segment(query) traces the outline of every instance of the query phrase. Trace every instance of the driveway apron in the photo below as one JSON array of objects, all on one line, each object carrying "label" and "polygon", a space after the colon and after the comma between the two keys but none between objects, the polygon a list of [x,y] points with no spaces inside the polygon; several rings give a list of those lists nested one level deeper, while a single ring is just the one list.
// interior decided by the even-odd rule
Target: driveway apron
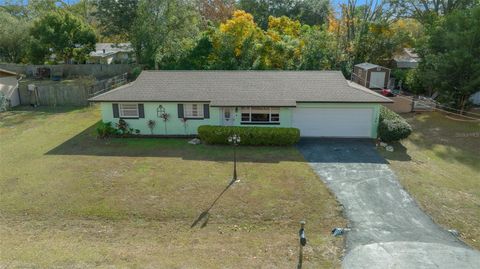
[{"label": "driveway apron", "polygon": [[343,268],[449,268],[480,268],[480,252],[472,249],[448,232],[433,222],[431,218],[422,211],[408,193],[403,189],[383,158],[377,153],[374,143],[370,140],[342,139],[307,139],[301,141],[297,146],[313,169],[335,194],[339,202],[343,204],[346,216],[349,221],[351,230],[346,234],[346,245],[347,251],[343,261]]}]

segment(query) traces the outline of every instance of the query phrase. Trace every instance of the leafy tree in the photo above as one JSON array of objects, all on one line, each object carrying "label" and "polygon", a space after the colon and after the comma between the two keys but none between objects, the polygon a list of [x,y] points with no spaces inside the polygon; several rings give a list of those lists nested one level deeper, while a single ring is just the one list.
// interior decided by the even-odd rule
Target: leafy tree
[{"label": "leafy tree", "polygon": [[195,45],[194,41],[199,31],[198,27],[199,15],[193,2],[188,0],[141,0],[138,5],[137,16],[130,32],[131,42],[137,54],[137,59],[142,63],[147,65],[151,68],[164,68],[171,67],[172,63],[184,57],[185,53]]},{"label": "leafy tree", "polygon": [[100,22],[101,30],[102,34],[106,36],[122,36],[127,37],[130,35],[133,24],[137,17],[138,0],[96,0],[96,4],[97,10],[95,13],[96,19]]},{"label": "leafy tree", "polygon": [[286,16],[292,19],[300,21],[302,23],[312,25],[322,24],[326,21],[330,7],[328,0],[239,0],[238,4],[239,8],[253,15],[257,23],[265,30],[268,26],[268,18],[271,16],[277,17]]},{"label": "leafy tree", "polygon": [[210,68],[211,62],[211,56],[213,52],[213,44],[209,36],[212,34],[211,30],[203,33],[193,49],[182,59],[180,61],[176,69],[191,70],[205,70]]},{"label": "leafy tree", "polygon": [[198,0],[199,9],[200,13],[204,21],[210,21],[216,24],[224,22],[229,18],[230,18],[233,13],[235,9],[235,0]]},{"label": "leafy tree", "polygon": [[264,64],[260,62],[262,58],[262,42],[264,38],[264,33],[253,20],[253,16],[250,14],[242,10],[238,10],[234,12],[232,19],[228,20],[220,25],[219,30],[215,32],[213,39],[213,48],[214,46],[213,60],[215,69],[243,69],[260,68]]},{"label": "leafy tree", "polygon": [[446,1],[442,0],[390,0],[389,4],[394,11],[395,11],[397,15],[405,17],[411,17],[415,18],[424,23],[432,23],[437,16],[447,15],[457,10],[462,9],[466,9],[471,8],[479,4],[479,0],[450,0]]},{"label": "leafy tree", "polygon": [[339,69],[340,67],[338,63],[342,62],[342,57],[345,55],[339,51],[337,45],[338,45],[334,35],[328,31],[324,30],[317,26],[318,27],[310,27],[303,33],[303,39],[305,44],[302,48],[302,61],[299,68],[305,70],[320,70]]},{"label": "leafy tree", "polygon": [[7,13],[12,16],[19,18],[24,18],[28,17],[29,11],[28,13],[28,9],[26,5],[23,5],[23,1],[19,0],[5,0],[1,6],[0,7],[0,11],[3,12]]},{"label": "leafy tree", "polygon": [[97,26],[97,18],[95,17],[97,9],[96,5],[95,4],[92,0],[79,0],[79,1],[71,5],[66,6],[65,9],[78,17],[82,19],[93,27]]},{"label": "leafy tree", "polygon": [[[271,8],[272,4],[270,0],[239,0],[238,4],[238,8],[245,11],[250,14],[254,17],[256,22],[262,29],[266,29],[268,25],[268,20],[269,16],[278,16]],[[282,2],[284,3],[280,5],[286,5],[286,2]],[[290,2],[292,0],[287,0]],[[278,1],[281,2],[283,1]]]},{"label": "leafy tree", "polygon": [[87,24],[77,17],[68,12],[62,11],[56,11],[45,14],[42,18],[35,21],[31,31],[32,41],[30,45],[30,52],[31,60],[35,62],[40,62],[51,54],[55,54],[58,58],[62,59],[67,63],[74,59],[79,62],[84,61],[88,55],[95,48],[96,37],[93,29]]},{"label": "leafy tree", "polygon": [[6,12],[0,11],[0,60],[17,63],[20,62],[25,55],[26,52],[25,47],[29,39],[28,31],[29,25],[27,21],[23,18],[18,18],[13,16]]},{"label": "leafy tree", "polygon": [[[424,47],[419,51],[424,60],[420,63],[419,70],[419,78],[423,83],[425,87],[432,86],[439,92],[439,98],[442,102],[460,109],[463,111],[468,105],[468,98],[480,88],[480,45],[480,6],[473,9],[456,11],[446,16],[427,29],[428,37]],[[427,81],[432,84],[426,86]]]},{"label": "leafy tree", "polygon": [[301,61],[301,55],[304,44],[303,40],[301,38],[302,24],[298,21],[292,20],[285,16],[283,16],[278,18],[270,16],[269,19],[268,29],[266,33],[266,38],[264,51],[265,57],[265,65],[270,69],[279,69],[288,70],[297,69]]}]

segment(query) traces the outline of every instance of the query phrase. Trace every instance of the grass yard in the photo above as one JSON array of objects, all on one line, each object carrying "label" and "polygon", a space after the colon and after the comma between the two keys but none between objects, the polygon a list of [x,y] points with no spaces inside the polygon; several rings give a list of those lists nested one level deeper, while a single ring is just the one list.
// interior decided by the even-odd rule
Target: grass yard
[{"label": "grass yard", "polygon": [[400,143],[394,144],[395,152],[391,153],[381,150],[382,154],[390,163],[391,167],[399,177],[402,184],[415,198],[423,209],[430,214],[435,221],[447,229],[457,229],[460,233],[461,239],[475,248],[480,249],[480,123],[462,122],[452,120],[439,113],[424,113],[416,115],[412,114],[405,116],[415,131],[410,137]]},{"label": "grass yard", "polygon": [[[214,268],[294,268],[298,261],[298,237],[299,221],[305,218],[308,243],[304,253],[303,268],[339,268],[344,239],[330,237],[331,228],[345,225],[339,205],[294,147],[240,147],[238,154],[241,161],[238,168],[240,181],[227,188],[232,172],[232,147],[220,146],[189,145],[185,139],[122,139],[100,140],[95,138],[94,126],[99,119],[99,111],[95,108],[73,109],[42,109],[33,112],[29,107],[0,114],[0,267],[67,267]],[[478,184],[471,183],[477,187],[476,203],[478,207]]]}]

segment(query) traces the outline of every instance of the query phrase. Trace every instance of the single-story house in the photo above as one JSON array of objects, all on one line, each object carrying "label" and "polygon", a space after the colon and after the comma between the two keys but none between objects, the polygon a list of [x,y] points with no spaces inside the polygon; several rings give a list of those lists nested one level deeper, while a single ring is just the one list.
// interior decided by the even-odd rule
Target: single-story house
[{"label": "single-story house", "polygon": [[387,88],[388,86],[390,75],[390,69],[385,67],[370,63],[362,63],[354,66],[351,80],[367,88],[374,89],[378,89]]},{"label": "single-story house", "polygon": [[420,56],[411,48],[403,48],[403,50],[399,53],[395,54],[393,58],[394,65],[396,68],[405,69],[409,69],[416,68],[420,62],[421,60]]},{"label": "single-story house", "polygon": [[129,63],[134,62],[134,54],[133,49],[131,43],[96,43],[95,50],[90,53],[88,58],[87,63],[94,64],[102,64],[125,63]]},{"label": "single-story house", "polygon": [[[359,85],[352,86],[353,82],[347,82],[340,71],[143,71],[135,81],[88,100],[100,103],[103,122],[118,123],[119,119],[124,119],[130,128],[139,129],[141,134],[170,135],[191,135],[197,133],[197,128],[201,125],[241,126],[286,127],[299,127],[302,137],[353,137],[376,138],[380,106],[385,103],[391,103],[391,100]],[[149,128],[149,120],[155,121],[153,128]]]}]

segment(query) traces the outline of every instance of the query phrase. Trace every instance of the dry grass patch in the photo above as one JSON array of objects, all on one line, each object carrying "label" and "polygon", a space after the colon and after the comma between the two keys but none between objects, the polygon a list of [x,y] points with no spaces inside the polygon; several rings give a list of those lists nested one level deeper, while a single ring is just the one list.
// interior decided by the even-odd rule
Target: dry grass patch
[{"label": "dry grass patch", "polygon": [[[292,147],[239,147],[239,182],[226,189],[231,177],[231,147],[221,146],[188,145],[184,139],[124,139],[96,140],[93,129],[100,116],[96,108],[39,111],[20,110],[0,114],[1,155],[0,182],[0,266],[27,267],[91,267],[216,268],[294,268],[298,258],[298,222],[304,218],[307,222],[308,243],[304,263],[305,268],[324,268],[339,267],[343,240],[329,236],[331,228],[345,225],[339,206],[296,149]],[[192,227],[195,221],[218,198],[211,210]]]},{"label": "dry grass patch", "polygon": [[480,250],[480,124],[452,120],[439,113],[424,113],[416,115],[411,114],[406,116],[414,131],[408,139],[394,145],[395,149],[394,153],[382,152],[405,187],[416,199],[424,210],[437,222],[447,229],[454,229],[459,230],[462,240]]}]

